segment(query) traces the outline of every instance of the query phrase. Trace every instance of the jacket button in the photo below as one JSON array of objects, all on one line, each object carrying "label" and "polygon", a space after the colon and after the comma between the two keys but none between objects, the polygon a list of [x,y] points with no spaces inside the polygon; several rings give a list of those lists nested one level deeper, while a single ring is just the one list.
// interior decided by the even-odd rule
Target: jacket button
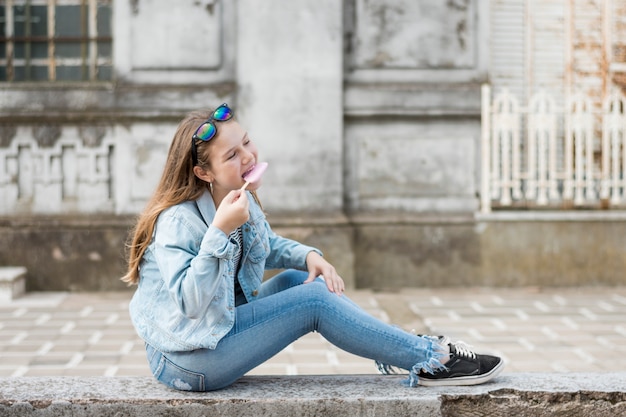
[{"label": "jacket button", "polygon": [[257,295],[258,297],[258,290],[254,290],[252,293],[252,295],[256,297]]}]

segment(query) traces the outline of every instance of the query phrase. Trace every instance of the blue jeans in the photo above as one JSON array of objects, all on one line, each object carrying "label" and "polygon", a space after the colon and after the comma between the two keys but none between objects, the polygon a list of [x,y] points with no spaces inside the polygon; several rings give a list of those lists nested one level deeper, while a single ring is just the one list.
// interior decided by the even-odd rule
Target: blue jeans
[{"label": "blue jeans", "polygon": [[257,300],[236,306],[236,321],[232,329],[218,344],[215,350],[203,349],[186,352],[162,353],[147,345],[147,356],[152,373],[160,382],[174,389],[194,391],[210,391],[227,387],[249,371],[266,361],[305,334],[316,331],[334,345],[350,353],[410,371],[410,385],[417,385],[417,374],[423,369],[431,372],[444,366],[439,362],[441,350],[436,340],[411,334],[377,319],[367,313],[344,295],[340,296],[330,292],[321,279],[302,285],[309,273],[288,269],[262,284]]}]

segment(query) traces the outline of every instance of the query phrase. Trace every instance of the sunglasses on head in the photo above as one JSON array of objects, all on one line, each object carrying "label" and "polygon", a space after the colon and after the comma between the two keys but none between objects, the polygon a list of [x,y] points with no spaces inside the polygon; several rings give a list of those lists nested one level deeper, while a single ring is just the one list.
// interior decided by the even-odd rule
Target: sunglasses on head
[{"label": "sunglasses on head", "polygon": [[214,122],[219,121],[225,121],[230,120],[233,116],[233,112],[225,102],[213,112],[209,119],[200,125],[192,137],[192,146],[191,150],[194,167],[198,162],[197,146],[196,143],[199,140],[207,142],[216,136],[217,128]]}]

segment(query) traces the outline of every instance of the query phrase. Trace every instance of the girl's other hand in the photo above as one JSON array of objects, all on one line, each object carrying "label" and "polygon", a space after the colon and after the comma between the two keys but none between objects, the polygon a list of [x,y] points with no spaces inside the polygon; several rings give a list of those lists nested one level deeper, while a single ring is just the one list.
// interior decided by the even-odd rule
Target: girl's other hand
[{"label": "girl's other hand", "polygon": [[321,275],[326,283],[328,290],[340,296],[345,290],[345,285],[343,280],[337,273],[334,267],[316,252],[312,251],[307,254],[306,262],[309,275],[307,279],[304,283],[305,284],[309,283],[315,280],[315,278]]},{"label": "girl's other hand", "polygon": [[246,192],[238,189],[229,192],[222,200],[218,207],[213,221],[213,225],[221,230],[227,235],[246,222],[249,218],[249,201]]}]

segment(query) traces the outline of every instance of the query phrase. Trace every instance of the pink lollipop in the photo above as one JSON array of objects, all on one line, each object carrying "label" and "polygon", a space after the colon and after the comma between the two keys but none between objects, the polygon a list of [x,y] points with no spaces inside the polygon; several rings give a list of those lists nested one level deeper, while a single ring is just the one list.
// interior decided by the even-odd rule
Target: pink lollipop
[{"label": "pink lollipop", "polygon": [[262,162],[255,165],[248,173],[244,174],[243,179],[247,182],[241,187],[242,192],[250,183],[254,183],[259,181],[264,172],[268,166],[268,162]]}]

